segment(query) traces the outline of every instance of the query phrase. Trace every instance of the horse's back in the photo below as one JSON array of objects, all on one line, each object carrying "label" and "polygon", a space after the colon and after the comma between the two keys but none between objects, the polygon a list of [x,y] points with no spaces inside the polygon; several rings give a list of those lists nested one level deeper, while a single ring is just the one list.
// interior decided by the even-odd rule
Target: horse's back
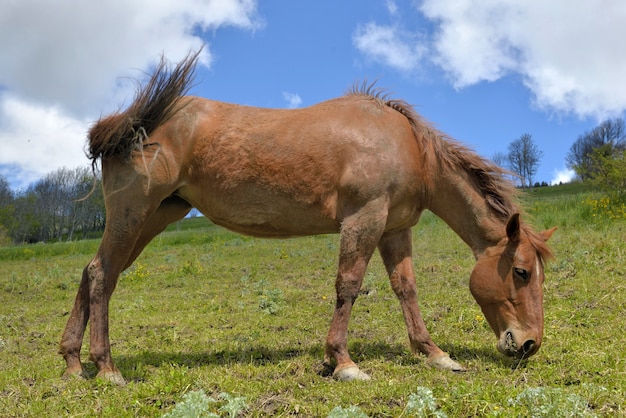
[{"label": "horse's back", "polygon": [[174,124],[184,126],[167,131],[185,138],[171,138],[171,143],[185,149],[181,171],[181,185],[176,193],[217,223],[240,232],[265,236],[283,236],[337,232],[346,213],[375,199],[388,199],[391,207],[394,197],[390,193],[415,194],[420,182],[415,176],[419,157],[409,124],[401,114],[371,98],[347,96],[300,109],[287,110],[249,107],[195,98],[185,107]]}]

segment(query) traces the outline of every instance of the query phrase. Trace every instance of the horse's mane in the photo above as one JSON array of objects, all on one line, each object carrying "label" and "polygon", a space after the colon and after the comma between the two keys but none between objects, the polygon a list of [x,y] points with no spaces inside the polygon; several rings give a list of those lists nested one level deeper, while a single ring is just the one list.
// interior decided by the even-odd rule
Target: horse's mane
[{"label": "horse's mane", "polygon": [[182,99],[190,87],[195,67],[201,50],[190,54],[171,70],[166,60],[162,57],[153,74],[145,85],[139,87],[132,103],[125,111],[114,113],[101,119],[92,126],[89,132],[87,156],[91,159],[94,167],[98,159],[117,157],[129,158],[131,153],[135,149],[142,149],[144,141],[150,133],[169,119],[185,105]]},{"label": "horse's mane", "polygon": [[517,193],[513,184],[505,177],[509,172],[477,154],[457,141],[452,139],[435,128],[415,111],[413,107],[404,100],[391,98],[386,90],[376,88],[374,85],[361,84],[353,87],[347,94],[368,97],[395,110],[405,116],[409,122],[413,131],[415,139],[420,142],[426,161],[433,161],[434,157],[443,170],[452,171],[462,170],[468,174],[483,195],[488,205],[497,216],[505,220],[515,213],[519,212],[517,201]]},{"label": "horse's mane", "polygon": [[[513,183],[505,177],[511,173],[479,155],[470,149],[435,128],[414,110],[413,106],[400,99],[391,98],[387,90],[378,88],[373,84],[363,83],[355,84],[346,94],[350,96],[363,96],[377,101],[382,105],[389,107],[405,116],[410,124],[415,138],[420,143],[426,161],[438,163],[442,170],[453,171],[461,170],[467,173],[468,177],[482,194],[489,208],[505,224],[513,214],[522,212],[518,202],[518,192]],[[552,257],[552,253],[542,238],[527,224],[523,224],[522,229],[543,260]]]}]

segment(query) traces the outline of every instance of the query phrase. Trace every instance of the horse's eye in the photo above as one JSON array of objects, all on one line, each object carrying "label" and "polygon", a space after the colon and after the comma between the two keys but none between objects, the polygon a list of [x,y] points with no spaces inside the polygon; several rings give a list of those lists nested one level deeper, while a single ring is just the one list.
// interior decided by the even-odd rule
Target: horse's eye
[{"label": "horse's eye", "polygon": [[529,279],[529,273],[527,270],[520,268],[514,268],[513,270],[516,276],[518,276],[521,280],[526,281]]}]

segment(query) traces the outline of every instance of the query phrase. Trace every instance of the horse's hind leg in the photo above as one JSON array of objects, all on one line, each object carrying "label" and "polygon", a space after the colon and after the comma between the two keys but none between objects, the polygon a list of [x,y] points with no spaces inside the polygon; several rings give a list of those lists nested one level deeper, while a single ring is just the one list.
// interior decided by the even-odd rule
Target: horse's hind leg
[{"label": "horse's hind leg", "polygon": [[379,242],[379,250],[390,278],[391,286],[400,302],[407,329],[412,350],[421,352],[428,357],[427,363],[440,369],[459,371],[464,370],[462,366],[454,361],[433,342],[425,326],[417,301],[417,290],[412,262],[411,233],[410,228],[404,230],[385,233]]},{"label": "horse's hind leg", "polygon": [[141,253],[147,244],[155,237],[162,232],[170,224],[184,218],[190,211],[192,207],[188,202],[176,196],[171,196],[162,201],[156,212],[150,216],[142,230],[141,234],[135,245],[127,263],[124,267],[124,269],[129,267]]},{"label": "horse's hind leg", "polygon": [[69,376],[73,375],[78,376],[85,377],[80,357],[80,352],[85,329],[89,316],[89,280],[88,269],[86,266],[83,270],[82,277],[74,304],[64,331],[60,345],[59,353],[63,356],[66,362],[66,370],[64,375]]},{"label": "horse's hind leg", "polygon": [[80,358],[80,352],[86,325],[90,317],[92,321],[91,332],[90,357],[98,368],[100,376],[117,383],[124,383],[123,378],[113,363],[110,352],[110,346],[108,334],[108,302],[117,282],[120,273],[132,263],[148,243],[169,224],[184,217],[191,208],[186,202],[174,197],[164,200],[156,211],[149,216],[144,215],[147,219],[141,221],[138,215],[129,222],[127,217],[112,216],[116,212],[112,211],[98,252],[92,261],[85,267],[74,305],[63,334],[59,351],[63,356],[67,364],[65,375],[83,375],[83,370]]},{"label": "horse's hind leg", "polygon": [[326,340],[325,357],[325,364],[329,366],[336,362],[333,375],[337,380],[368,380],[369,376],[361,371],[351,359],[347,347],[347,338],[348,324],[352,308],[360,289],[366,268],[384,228],[387,212],[385,203],[373,201],[361,211],[343,220],[342,224],[338,273],[336,279],[336,304],[329,332]]},{"label": "horse's hind leg", "polygon": [[90,338],[90,356],[99,369],[99,375],[121,385],[124,381],[111,360],[108,333],[108,305],[110,297],[117,283],[118,277],[129,257],[140,231],[133,233],[128,224],[124,225],[109,216],[101,244],[96,255],[85,268],[77,296],[62,337],[59,352],[64,358],[67,364],[65,375],[82,374],[82,367],[80,359],[80,351],[87,321],[91,319]]}]

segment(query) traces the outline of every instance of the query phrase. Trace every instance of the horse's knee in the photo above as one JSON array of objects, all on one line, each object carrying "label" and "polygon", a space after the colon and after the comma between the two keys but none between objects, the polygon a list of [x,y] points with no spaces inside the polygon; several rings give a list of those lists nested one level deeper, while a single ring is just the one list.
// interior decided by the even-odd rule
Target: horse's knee
[{"label": "horse's knee", "polygon": [[349,301],[354,302],[357,298],[362,284],[362,280],[348,280],[338,279],[336,286],[336,292],[337,300],[342,303]]},{"label": "horse's knee", "polygon": [[396,295],[400,299],[413,299],[417,297],[417,287],[415,281],[411,278],[403,275],[395,271],[390,277],[390,281],[392,289]]},{"label": "horse's knee", "polygon": [[99,258],[95,258],[85,267],[83,275],[87,277],[88,282],[91,283],[103,277],[104,273],[102,266],[102,260]]},{"label": "horse's knee", "polygon": [[341,266],[336,278],[335,285],[337,296],[338,298],[355,300],[357,297],[363,281],[367,264],[366,262],[358,262],[349,268],[343,269]]}]

